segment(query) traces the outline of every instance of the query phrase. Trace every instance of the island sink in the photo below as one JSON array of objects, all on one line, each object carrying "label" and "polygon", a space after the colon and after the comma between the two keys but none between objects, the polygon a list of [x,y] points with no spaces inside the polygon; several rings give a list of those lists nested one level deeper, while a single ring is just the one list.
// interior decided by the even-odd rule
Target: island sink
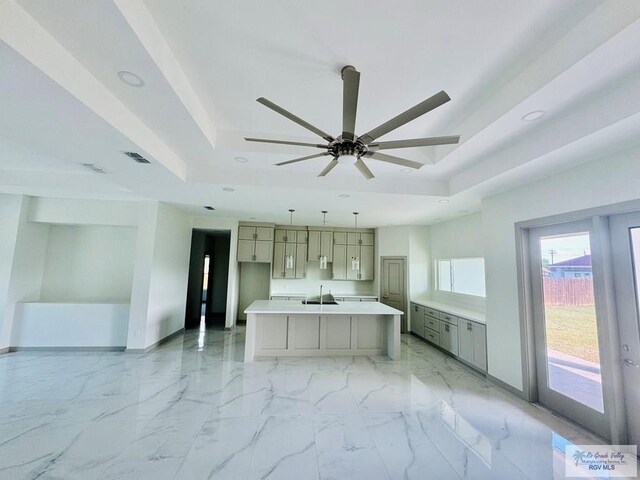
[{"label": "island sink", "polygon": [[311,305],[338,305],[338,302],[334,301],[322,301],[322,302],[318,300],[302,300],[302,304]]}]

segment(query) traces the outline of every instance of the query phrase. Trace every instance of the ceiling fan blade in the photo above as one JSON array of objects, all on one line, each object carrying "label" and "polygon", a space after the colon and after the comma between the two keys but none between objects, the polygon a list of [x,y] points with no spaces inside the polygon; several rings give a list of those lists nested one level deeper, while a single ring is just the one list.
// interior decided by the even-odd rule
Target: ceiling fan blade
[{"label": "ceiling fan blade", "polygon": [[368,180],[374,178],[373,174],[363,161],[359,158],[358,158],[354,165],[355,165],[362,175],[368,179]]},{"label": "ceiling fan blade", "polygon": [[421,168],[425,164],[385,154],[374,152],[367,152],[366,156],[377,160],[412,168],[417,169]]},{"label": "ceiling fan blade", "polygon": [[334,139],[332,136],[324,132],[318,128],[312,125],[263,97],[261,97],[256,100],[262,104],[287,118],[307,129],[320,136],[329,142],[333,141]]},{"label": "ceiling fan blade", "polygon": [[298,146],[312,147],[317,148],[328,148],[328,145],[299,142],[286,141],[266,139],[254,138],[245,137],[244,140],[251,142],[255,142],[275,144],[289,145]]},{"label": "ceiling fan blade", "polygon": [[459,142],[460,136],[444,136],[442,137],[435,137],[416,139],[380,142],[369,144],[368,149],[373,151],[389,149],[419,147],[452,144],[456,144]]},{"label": "ceiling fan blade", "polygon": [[303,157],[278,163],[274,164],[277,166],[281,166],[306,160],[329,155],[328,151],[322,153],[316,154]]},{"label": "ceiling fan blade", "polygon": [[357,107],[359,87],[360,73],[350,66],[342,69],[343,87],[343,129],[342,138],[353,141],[355,138],[355,127]]},{"label": "ceiling fan blade", "polygon": [[327,175],[338,163],[338,161],[335,157],[321,172],[318,176],[319,177],[323,177]]},{"label": "ceiling fan blade", "polygon": [[374,140],[388,133],[413,120],[434,109],[451,100],[449,96],[443,90],[429,98],[409,109],[361,136],[359,138],[363,143],[368,144]]}]

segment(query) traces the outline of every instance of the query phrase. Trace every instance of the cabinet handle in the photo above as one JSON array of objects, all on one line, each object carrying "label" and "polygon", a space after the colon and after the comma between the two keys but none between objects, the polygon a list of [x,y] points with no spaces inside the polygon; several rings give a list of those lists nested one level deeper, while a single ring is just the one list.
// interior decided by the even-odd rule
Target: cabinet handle
[{"label": "cabinet handle", "polygon": [[252,260],[255,261],[257,257],[255,254],[253,255],[252,256]]},{"label": "cabinet handle", "polygon": [[467,322],[467,330],[472,331],[472,324],[469,322]]},{"label": "cabinet handle", "polygon": [[449,332],[449,325],[445,325],[445,331]]}]

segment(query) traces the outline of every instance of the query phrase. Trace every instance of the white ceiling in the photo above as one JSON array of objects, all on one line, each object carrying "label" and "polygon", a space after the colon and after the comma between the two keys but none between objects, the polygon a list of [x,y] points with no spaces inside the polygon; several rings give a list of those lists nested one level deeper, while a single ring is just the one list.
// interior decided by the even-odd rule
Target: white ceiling
[{"label": "white ceiling", "polygon": [[[325,208],[333,225],[351,225],[353,211],[359,211],[362,226],[432,223],[479,209],[482,197],[640,143],[640,3],[632,0],[441,1],[403,0],[392,3],[356,1],[229,2],[153,0],[108,0],[51,2],[44,0],[0,1],[0,192],[85,198],[150,199],[170,202],[200,214],[204,204],[217,207],[209,214],[279,222],[288,221],[288,208],[296,208],[296,223],[318,223]],[[367,182],[353,167],[339,166],[323,179],[316,176],[328,162],[325,157],[278,168],[272,164],[316,152],[303,148],[245,143],[244,135],[317,142],[312,134],[254,101],[262,95],[334,135],[340,134],[342,91],[340,68],[352,63],[361,73],[356,133],[365,132],[444,88],[453,101],[385,136],[382,140],[461,134],[460,145],[397,150],[390,154],[432,164],[408,173],[398,166],[367,160],[376,178]],[[145,79],[141,89],[122,84],[116,74],[125,69]],[[121,153],[128,150],[142,152],[153,164],[138,166]],[[547,112],[536,122],[522,122],[521,117],[534,109]],[[108,172],[102,176],[91,172],[80,163],[94,163]]]}]

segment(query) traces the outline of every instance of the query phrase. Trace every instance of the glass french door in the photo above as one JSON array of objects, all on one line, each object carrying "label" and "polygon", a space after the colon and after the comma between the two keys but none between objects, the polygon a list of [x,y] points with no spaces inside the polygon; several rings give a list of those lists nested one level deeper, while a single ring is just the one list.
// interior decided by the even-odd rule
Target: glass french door
[{"label": "glass french door", "polygon": [[609,222],[616,303],[619,349],[619,357],[626,410],[625,414],[628,439],[626,443],[640,445],[640,416],[637,411],[640,407],[640,319],[640,213],[610,216]]},{"label": "glass french door", "polygon": [[598,316],[596,310],[596,295],[592,262],[592,222],[573,222],[564,224],[532,229],[529,233],[535,348],[538,399],[539,403],[606,438],[610,436],[609,420],[603,392],[602,346],[598,333]]}]

